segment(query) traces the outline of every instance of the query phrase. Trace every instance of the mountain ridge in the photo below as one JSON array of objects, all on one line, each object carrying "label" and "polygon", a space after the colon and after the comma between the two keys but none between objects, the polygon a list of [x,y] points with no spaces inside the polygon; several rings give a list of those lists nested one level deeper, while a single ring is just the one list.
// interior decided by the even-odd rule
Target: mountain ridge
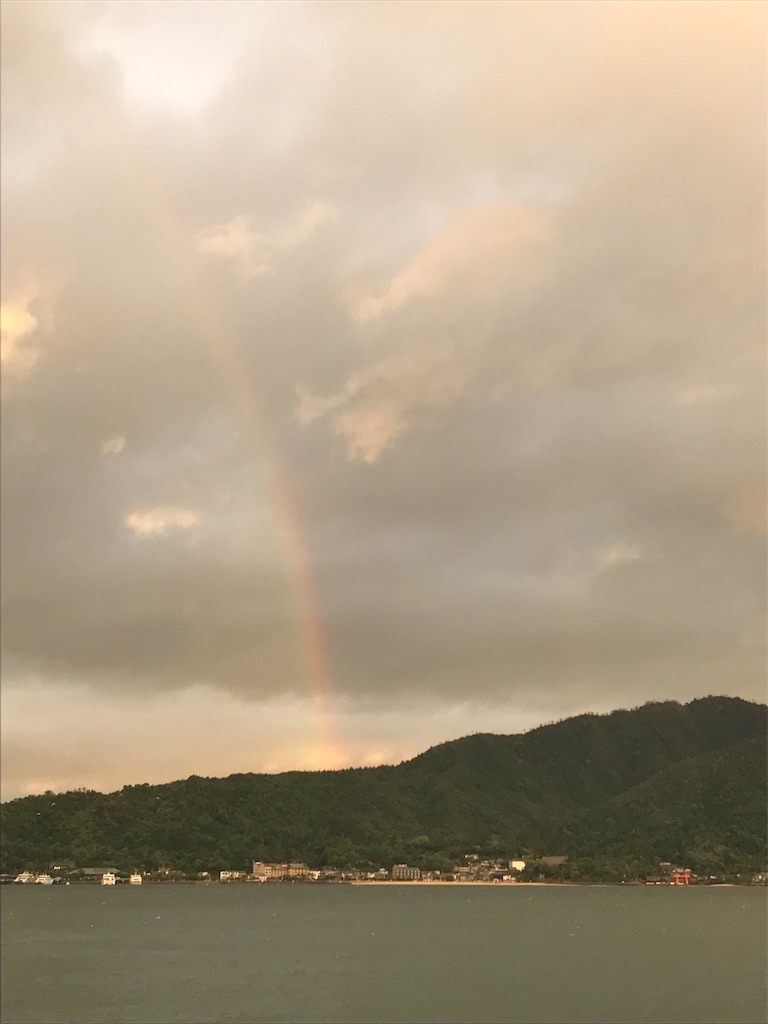
[{"label": "mountain ridge", "polygon": [[[574,858],[679,859],[698,851],[727,850],[727,865],[756,871],[765,868],[766,768],[760,766],[761,746],[768,731],[768,707],[744,699],[710,696],[688,702],[652,702],[633,709],[575,716],[519,734],[479,733],[438,744],[399,764],[318,772],[240,773],[217,779],[195,776],[159,785],[137,784],[106,794],[89,791],[21,797],[2,805],[0,856],[4,871],[47,864],[55,857],[68,857],[80,864],[108,862],[151,868],[169,864],[188,872],[248,867],[251,860],[302,860],[314,866],[411,862],[438,870],[468,853],[500,857],[561,853]],[[692,806],[686,794],[697,791],[699,772],[706,804]]]}]

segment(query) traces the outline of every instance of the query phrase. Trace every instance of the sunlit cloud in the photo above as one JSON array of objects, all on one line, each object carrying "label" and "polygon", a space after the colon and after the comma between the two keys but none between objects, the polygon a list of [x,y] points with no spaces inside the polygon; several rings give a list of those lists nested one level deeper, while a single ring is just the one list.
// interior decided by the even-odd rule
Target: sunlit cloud
[{"label": "sunlit cloud", "polygon": [[126,516],[125,523],[137,536],[148,537],[163,535],[173,529],[188,530],[198,525],[200,521],[198,514],[194,510],[170,505],[164,505],[146,509],[138,509]]},{"label": "sunlit cloud", "polygon": [[229,260],[236,266],[238,274],[246,281],[274,273],[277,259],[280,255],[289,253],[307,243],[316,231],[336,214],[333,204],[323,201],[309,201],[296,215],[268,232],[256,230],[253,226],[251,217],[239,215],[224,223],[204,228],[195,235],[194,250],[200,255],[217,259]]},{"label": "sunlit cloud", "polygon": [[306,244],[321,227],[337,216],[338,210],[333,203],[323,200],[313,200],[307,202],[301,210],[291,219],[277,226],[272,235],[273,243],[277,250],[283,252],[291,252]]},{"label": "sunlit cloud", "polygon": [[700,405],[719,400],[723,400],[730,397],[729,393],[725,390],[712,385],[684,389],[677,394],[677,401],[683,405]]},{"label": "sunlit cloud", "polygon": [[599,557],[598,564],[599,570],[602,572],[618,567],[625,564],[639,561],[643,557],[639,549],[634,545],[625,541],[620,541],[602,551]]},{"label": "sunlit cloud", "polygon": [[335,432],[346,439],[348,456],[351,460],[358,458],[370,464],[376,461],[384,450],[391,446],[405,433],[406,427],[402,414],[391,406],[381,403],[351,408],[333,419]]},{"label": "sunlit cloud", "polygon": [[[474,708],[461,704],[391,708],[365,708],[341,704],[334,710],[339,742],[332,745],[320,738],[328,724],[311,697],[294,697],[262,702],[244,701],[202,684],[178,692],[148,694],[140,699],[129,689],[104,694],[95,702],[95,689],[78,683],[68,687],[66,701],[61,700],[58,686],[30,680],[24,685],[3,689],[0,745],[2,800],[50,789],[56,792],[82,787],[108,791],[139,782],[157,783],[192,774],[207,776],[246,772],[276,773],[293,770],[329,770],[342,767],[395,764],[421,753],[426,747],[471,731],[525,731],[552,717],[547,708],[523,709],[514,705]],[[70,742],[57,742],[63,728]]]},{"label": "sunlit cloud", "polygon": [[351,373],[340,392],[325,396],[313,394],[305,385],[297,385],[298,403],[295,414],[299,423],[306,424],[328,416],[334,435],[345,440],[348,459],[374,464],[382,453],[403,437],[423,413],[449,405],[462,393],[471,369],[454,354],[441,352],[435,347],[415,345],[411,352],[391,355]]},{"label": "sunlit cloud", "polygon": [[[333,434],[345,440],[348,458],[372,464],[419,423],[452,404],[462,394],[491,340],[496,308],[508,293],[525,295],[542,284],[543,256],[552,242],[552,218],[535,209],[506,203],[467,209],[427,243],[382,289],[347,295],[347,309],[352,320],[361,330],[372,324],[384,328],[371,355],[350,374],[336,393],[320,396],[303,384],[298,387],[297,419],[304,424],[329,416]],[[409,328],[407,320],[387,335],[387,319],[408,316],[409,306],[424,302],[428,320],[416,320],[409,343],[403,346],[402,333]]]},{"label": "sunlit cloud", "polygon": [[461,292],[484,291],[502,274],[508,274],[513,265],[516,274],[527,279],[534,279],[543,246],[548,240],[552,229],[551,221],[542,213],[531,208],[501,204],[471,209],[465,212],[433,239],[379,291],[370,291],[348,301],[351,318],[362,324],[395,313],[417,298],[434,298],[445,289],[457,289]]},{"label": "sunlit cloud", "polygon": [[768,493],[764,487],[744,487],[732,495],[726,503],[724,511],[727,518],[738,531],[750,533],[760,536],[768,536]]},{"label": "sunlit cloud", "polygon": [[38,357],[38,351],[24,340],[27,336],[35,331],[38,325],[38,319],[28,310],[28,302],[6,302],[0,306],[0,361],[4,371],[10,375],[22,377],[28,374],[36,364]]},{"label": "sunlit cloud", "polygon": [[126,440],[124,436],[118,436],[120,435],[106,439],[101,442],[100,449],[102,455],[116,455],[121,453],[125,446]]},{"label": "sunlit cloud", "polygon": [[249,219],[241,214],[228,222],[204,229],[195,236],[195,251],[201,255],[221,259],[227,259],[236,264],[240,276],[247,280],[271,274],[274,268],[269,236],[252,230]]}]

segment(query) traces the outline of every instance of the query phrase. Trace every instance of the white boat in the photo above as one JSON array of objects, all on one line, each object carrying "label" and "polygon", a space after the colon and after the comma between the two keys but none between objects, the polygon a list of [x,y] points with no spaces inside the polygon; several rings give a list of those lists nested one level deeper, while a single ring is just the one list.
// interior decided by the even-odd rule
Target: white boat
[{"label": "white boat", "polygon": [[17,875],[15,879],[15,883],[20,884],[25,884],[32,883],[35,881],[35,877],[32,873],[24,871]]},{"label": "white boat", "polygon": [[102,875],[101,882],[102,885],[116,885],[116,875],[112,872],[106,872]]},{"label": "white boat", "polygon": [[53,884],[53,880],[52,876],[46,873],[44,873],[37,876],[35,880],[37,884],[49,885]]},{"label": "white boat", "polygon": [[141,885],[143,880],[142,875],[138,873],[130,874],[129,883],[132,885]]}]

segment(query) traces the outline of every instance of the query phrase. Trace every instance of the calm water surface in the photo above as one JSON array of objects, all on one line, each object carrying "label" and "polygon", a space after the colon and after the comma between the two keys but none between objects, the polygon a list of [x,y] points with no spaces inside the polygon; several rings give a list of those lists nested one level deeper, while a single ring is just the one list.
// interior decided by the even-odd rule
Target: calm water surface
[{"label": "calm water surface", "polygon": [[768,1017],[766,984],[767,892],[759,888],[696,889],[589,887],[427,887],[146,885],[138,888],[7,886],[2,889],[2,1024],[210,1024],[273,1022],[620,1022],[765,1022]]}]

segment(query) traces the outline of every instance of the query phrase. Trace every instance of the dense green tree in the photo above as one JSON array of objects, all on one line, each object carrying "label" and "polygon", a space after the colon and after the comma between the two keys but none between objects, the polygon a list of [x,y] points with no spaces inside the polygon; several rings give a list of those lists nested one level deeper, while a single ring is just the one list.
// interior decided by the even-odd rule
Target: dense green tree
[{"label": "dense green tree", "polygon": [[[325,864],[387,866],[403,861],[433,870],[446,870],[469,853],[500,859],[522,856],[532,863],[526,874],[568,881],[631,881],[657,871],[659,860],[679,861],[702,873],[746,873],[766,868],[766,707],[737,699],[711,697],[682,705],[670,701],[605,715],[582,715],[517,736],[475,735],[437,746],[401,765],[330,772],[292,772],[279,775],[234,775],[224,779],[192,778],[160,786],[134,785],[111,794],[83,791],[26,797],[2,805],[2,871],[15,872],[28,865],[44,870],[54,857],[72,857],[81,867],[110,863],[124,870],[177,868],[189,873],[249,868],[252,860],[303,860],[318,868]],[[568,854],[566,867],[533,865],[538,855]]]}]

